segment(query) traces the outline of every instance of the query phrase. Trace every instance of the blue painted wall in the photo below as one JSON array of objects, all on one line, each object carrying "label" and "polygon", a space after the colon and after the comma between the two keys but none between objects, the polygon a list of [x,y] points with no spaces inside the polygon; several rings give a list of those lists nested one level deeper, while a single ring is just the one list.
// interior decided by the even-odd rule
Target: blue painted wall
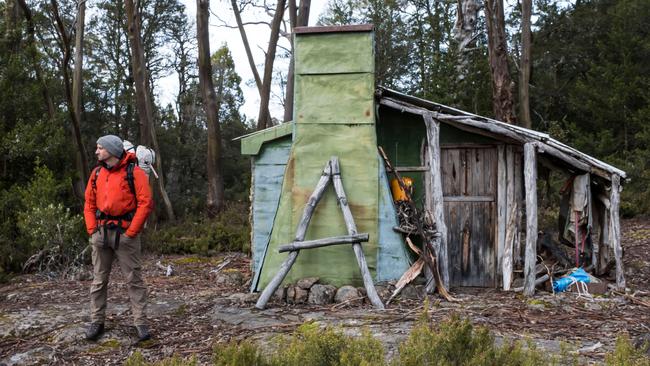
[{"label": "blue painted wall", "polygon": [[260,154],[254,157],[253,164],[253,172],[254,186],[252,207],[253,213],[252,259],[251,264],[254,275],[250,290],[254,290],[257,284],[261,266],[266,252],[279,202],[284,173],[289,156],[292,142],[291,135],[282,138],[264,143],[260,150]]},{"label": "blue painted wall", "polygon": [[379,163],[379,208],[378,245],[376,281],[398,280],[409,267],[409,257],[407,251],[406,245],[403,239],[403,235],[394,231],[393,227],[398,226],[398,222],[391,192],[389,186],[389,181],[382,158],[378,155]]}]

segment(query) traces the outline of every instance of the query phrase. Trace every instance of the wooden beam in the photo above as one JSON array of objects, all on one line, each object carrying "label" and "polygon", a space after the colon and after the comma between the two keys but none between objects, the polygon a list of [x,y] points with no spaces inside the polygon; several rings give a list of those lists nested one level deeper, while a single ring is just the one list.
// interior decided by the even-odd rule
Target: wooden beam
[{"label": "wooden beam", "polygon": [[607,198],[607,205],[600,201],[598,205],[599,219],[599,224],[600,228],[598,246],[599,248],[598,263],[596,267],[596,275],[601,275],[606,270],[610,255],[610,245],[609,212],[608,206],[610,201]]},{"label": "wooden beam", "polygon": [[[333,156],[330,160],[332,170],[331,170],[334,188],[336,193],[338,202],[342,212],[349,236],[357,234],[357,228],[353,216],[351,212],[341,179],[341,175],[338,158]],[[354,242],[352,245],[362,276],[368,298],[375,308],[380,309],[385,309],[383,304],[377,293],[360,244]]]},{"label": "wooden beam", "polygon": [[626,282],[624,276],[621,241],[619,209],[620,205],[620,177],[616,174],[612,174],[611,179],[610,206],[610,233],[611,239],[610,241],[613,248],[616,265],[616,285],[619,290],[624,290],[626,286]]},{"label": "wooden beam", "polygon": [[505,240],[503,252],[502,266],[501,270],[502,274],[502,287],[504,291],[509,291],[512,283],[513,267],[513,250],[517,227],[516,225],[517,211],[517,200],[515,196],[514,167],[514,151],[512,146],[506,146],[506,221]]},{"label": "wooden beam", "polygon": [[431,181],[432,188],[433,210],[433,216],[436,223],[436,229],[440,234],[440,247],[435,249],[443,284],[447,290],[450,282],[447,235],[447,229],[444,217],[444,204],[441,178],[442,174],[441,166],[440,137],[439,123],[433,119],[433,113],[428,113],[423,115],[427,133],[427,138]]},{"label": "wooden beam", "polygon": [[516,200],[517,208],[517,215],[515,223],[516,226],[513,247],[513,268],[522,268],[522,254],[521,231],[521,223],[523,215],[523,211],[525,210],[524,195],[523,162],[523,151],[513,147],[514,155],[513,154],[514,162],[514,180],[515,188],[514,199]]},{"label": "wooden beam", "polygon": [[[308,200],[297,228],[294,242],[299,242],[303,241],[306,234],[306,231],[317,203],[320,201],[331,178],[331,162],[327,161],[320,179]],[[259,297],[255,307],[259,309],[264,309],[268,301],[280,285],[290,270],[298,255],[299,251],[291,251],[288,255],[276,274],[262,292]]]},{"label": "wooden beam", "polygon": [[497,212],[496,228],[497,240],[496,250],[497,254],[496,269],[496,276],[503,273],[503,263],[505,243],[507,219],[507,204],[508,196],[506,195],[507,183],[507,175],[506,150],[504,145],[499,145],[497,148]]},{"label": "wooden beam", "polygon": [[[429,170],[430,169],[426,166],[404,166],[400,167],[395,167],[396,172],[425,172]],[[391,172],[393,171],[387,168],[387,172]]]},{"label": "wooden beam", "polygon": [[539,154],[547,154],[552,157],[562,161],[569,165],[581,170],[583,172],[590,172],[590,165],[579,160],[547,144],[537,142],[536,145]]},{"label": "wooden beam", "polygon": [[494,202],[497,198],[493,196],[445,196],[443,199],[444,202]]},{"label": "wooden beam", "polygon": [[357,243],[369,241],[369,233],[361,233],[361,234],[342,236],[332,237],[313,240],[298,242],[294,242],[279,246],[278,252],[282,253],[290,251],[296,251],[304,249],[310,249],[334,245]]},{"label": "wooden beam", "polygon": [[526,210],[526,242],[524,272],[524,295],[531,296],[535,293],[535,272],[536,256],[537,228],[538,224],[537,219],[537,173],[535,143],[526,143],[524,146],[524,170]]},{"label": "wooden beam", "polygon": [[410,105],[406,105],[393,100],[392,99],[382,98],[380,104],[400,111],[423,116],[427,114],[433,114],[433,117],[437,119],[439,115],[443,117],[442,122],[464,131],[481,135],[507,142],[522,142],[522,138],[512,139],[507,137],[502,134],[491,132],[486,129],[481,122],[473,123],[464,123],[460,122],[456,123],[459,118],[463,120],[469,119],[467,116],[457,116],[442,114],[418,107]]}]

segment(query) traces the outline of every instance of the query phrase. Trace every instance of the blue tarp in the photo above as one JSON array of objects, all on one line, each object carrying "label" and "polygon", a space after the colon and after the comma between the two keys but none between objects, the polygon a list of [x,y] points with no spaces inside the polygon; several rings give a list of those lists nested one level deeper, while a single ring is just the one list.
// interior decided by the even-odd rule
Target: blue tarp
[{"label": "blue tarp", "polygon": [[553,281],[553,288],[554,292],[561,292],[566,291],[569,286],[576,282],[590,283],[590,275],[586,272],[581,267],[566,276]]}]

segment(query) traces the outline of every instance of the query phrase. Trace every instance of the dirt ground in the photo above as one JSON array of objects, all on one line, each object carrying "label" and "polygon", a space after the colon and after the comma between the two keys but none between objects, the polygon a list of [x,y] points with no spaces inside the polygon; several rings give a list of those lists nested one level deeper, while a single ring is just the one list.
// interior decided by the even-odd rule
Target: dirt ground
[{"label": "dirt ground", "polygon": [[[0,286],[0,365],[29,364],[121,365],[127,357],[138,349],[150,362],[176,354],[184,356],[195,354],[202,363],[209,362],[214,343],[250,339],[268,347],[275,335],[289,333],[307,320],[337,326],[348,334],[360,334],[365,328],[384,343],[388,357],[393,357],[400,342],[404,340],[423,309],[423,299],[395,300],[385,311],[376,311],[368,304],[352,307],[339,306],[287,305],[273,300],[264,311],[254,310],[252,300],[246,293],[250,282],[249,259],[239,253],[213,258],[181,257],[147,257],[144,269],[150,292],[149,312],[154,340],[143,346],[134,346],[135,335],[132,331],[124,278],[118,270],[114,270],[109,292],[107,331],[97,343],[83,341],[83,332],[88,320],[88,293],[90,279],[70,281],[48,280],[36,275],[22,275]],[[564,345],[579,352],[581,363],[588,364],[603,362],[605,352],[612,350],[616,335],[627,332],[633,340],[650,336],[650,220],[635,219],[623,222],[623,242],[628,294],[614,293],[592,298],[579,297],[574,293],[551,294],[540,290],[531,300],[514,293],[490,289],[452,289],[457,302],[447,302],[436,295],[430,297],[430,314],[436,321],[454,313],[470,318],[473,324],[487,326],[498,339],[529,339],[548,352],[559,352]],[[174,275],[168,276],[155,264],[159,261],[174,266]]]}]

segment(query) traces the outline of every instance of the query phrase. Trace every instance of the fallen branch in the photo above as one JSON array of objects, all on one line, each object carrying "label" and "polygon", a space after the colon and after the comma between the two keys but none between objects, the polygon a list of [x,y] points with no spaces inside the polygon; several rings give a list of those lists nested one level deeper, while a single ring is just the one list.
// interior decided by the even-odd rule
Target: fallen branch
[{"label": "fallen branch", "polygon": [[395,289],[393,293],[387,301],[386,303],[388,306],[393,299],[395,297],[399,294],[404,287],[414,279],[421,273],[424,266],[424,260],[421,258],[419,258],[401,277],[397,283]]}]

